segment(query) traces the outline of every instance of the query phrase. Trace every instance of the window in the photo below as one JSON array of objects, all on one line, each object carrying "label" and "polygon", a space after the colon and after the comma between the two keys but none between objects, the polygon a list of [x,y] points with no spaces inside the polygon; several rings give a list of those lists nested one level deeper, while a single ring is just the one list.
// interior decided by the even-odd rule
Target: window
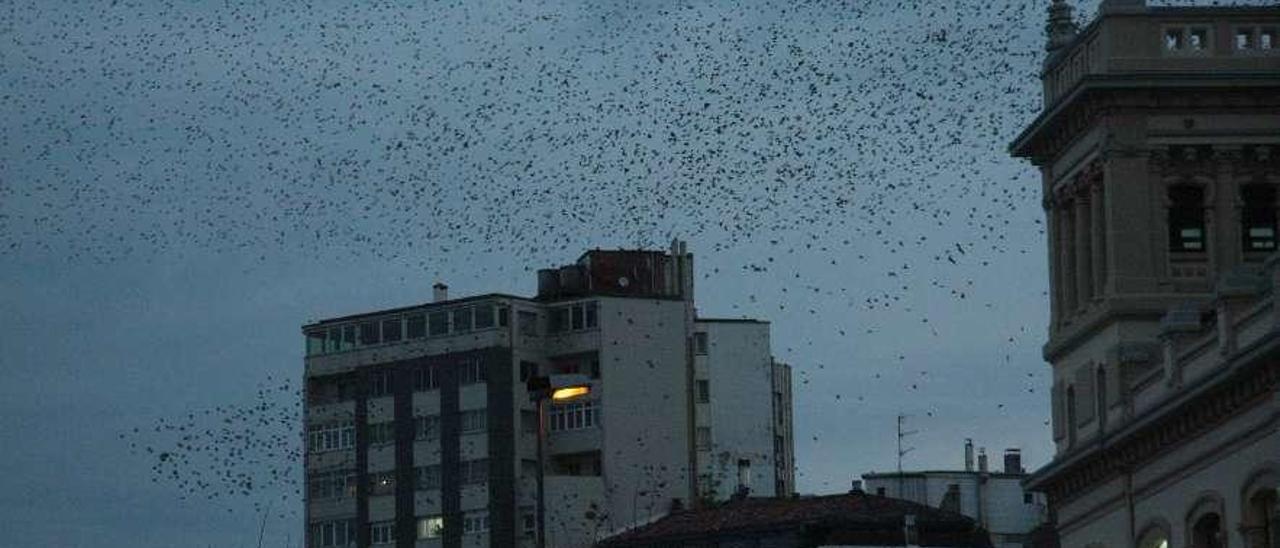
[{"label": "window", "polygon": [[594,300],[585,304],[585,328],[590,329],[598,327],[598,304]]},{"label": "window", "polygon": [[694,334],[695,355],[708,355],[708,334],[704,332],[698,332]]},{"label": "window", "polygon": [[527,535],[532,535],[536,530],[536,515],[533,508],[525,506],[520,508],[521,522],[521,531]]},{"label": "window", "polygon": [[459,371],[459,385],[465,385],[483,383],[487,381],[485,369],[482,362],[478,359],[473,359],[462,362]]},{"label": "window", "polygon": [[504,306],[500,306],[498,310],[498,325],[501,327],[507,327],[509,324],[509,315],[510,311],[508,307]]},{"label": "window", "polygon": [[440,432],[440,417],[437,415],[429,415],[425,416],[419,416],[415,418],[415,438],[419,440],[430,440],[439,438]]},{"label": "window", "polygon": [[441,469],[440,465],[428,465],[415,468],[415,489],[422,490],[433,490],[441,488]]},{"label": "window", "polygon": [[363,322],[359,324],[359,345],[374,345],[380,342],[379,326],[378,322]]},{"label": "window", "polygon": [[882,497],[886,495],[886,489],[883,487],[877,487],[876,489],[876,493],[878,496],[882,496]]},{"label": "window", "polygon": [[492,305],[486,304],[474,307],[474,325],[475,329],[486,329],[494,326],[494,310]]},{"label": "window", "polygon": [[334,327],[329,330],[327,340],[326,338],[325,351],[328,352],[335,352],[346,349],[346,348],[342,341],[344,328],[338,327]]},{"label": "window", "polygon": [[389,495],[394,493],[395,489],[395,471],[385,471],[383,472],[372,473],[368,475],[369,487],[369,491],[371,495]]},{"label": "window", "polygon": [[448,334],[448,313],[443,311],[431,313],[428,317],[428,331],[430,336],[439,336]]},{"label": "window", "polygon": [[308,496],[311,501],[355,496],[356,478],[353,470],[340,470],[313,474],[308,478]]},{"label": "window", "polygon": [[394,422],[389,421],[370,424],[368,430],[369,445],[380,445],[394,443],[395,439],[395,433]]},{"label": "window", "polygon": [[380,544],[389,544],[394,543],[394,521],[383,521],[369,524],[370,532],[370,542],[375,545]]},{"label": "window", "polygon": [[1033,504],[1034,502],[1034,497],[1032,493],[1024,493],[1024,498],[1023,496],[1024,504]]},{"label": "window", "polygon": [[537,375],[537,363],[526,361],[520,361],[520,382],[527,382],[532,377]]},{"label": "window", "polygon": [[1206,52],[1211,49],[1209,28],[1205,26],[1191,26],[1187,27],[1169,27],[1164,30],[1163,41],[1165,52],[1179,54],[1192,54]]},{"label": "window", "polygon": [[426,334],[426,319],[424,315],[418,314],[409,316],[406,320],[407,339],[414,339],[423,338]]},{"label": "window", "polygon": [[571,316],[571,330],[581,330],[585,328],[585,320],[584,307],[581,305],[576,305],[571,308],[570,318]]},{"label": "window", "polygon": [[321,547],[329,547],[348,546],[356,541],[355,526],[353,520],[329,520],[311,523],[312,546]]},{"label": "window", "polygon": [[319,453],[328,451],[348,449],[354,447],[355,437],[354,426],[350,423],[340,424],[316,425],[309,427],[308,436],[308,447],[311,453]]},{"label": "window", "polygon": [[1074,387],[1068,386],[1066,390],[1066,413],[1067,417],[1066,424],[1068,447],[1071,447],[1075,445],[1077,423],[1076,425],[1076,404]]},{"label": "window", "polygon": [[1276,49],[1277,27],[1240,27],[1235,30],[1234,46],[1238,52],[1259,53],[1271,53]]},{"label": "window", "polygon": [[1215,513],[1208,513],[1198,518],[1192,526],[1190,545],[1196,548],[1222,548],[1225,544],[1225,534],[1219,514]]},{"label": "window", "polygon": [[695,438],[696,448],[700,450],[707,450],[711,448],[711,429],[708,427],[697,427],[695,434]]},{"label": "window", "polygon": [[487,459],[477,459],[479,460],[464,461],[460,462],[459,473],[461,483],[465,485],[470,484],[482,484],[487,483],[489,467]]},{"label": "window", "polygon": [[1107,425],[1106,379],[1105,371],[1100,365],[1096,371],[1095,384],[1095,392],[1097,411],[1097,415],[1099,419],[1099,428],[1105,430]]},{"label": "window", "polygon": [[1168,212],[1170,247],[1171,251],[1180,252],[1199,252],[1205,250],[1205,215],[1203,203],[1203,190],[1197,186],[1181,185],[1169,188],[1170,207]]},{"label": "window", "polygon": [[568,308],[561,307],[549,310],[548,315],[548,334],[555,334],[568,330],[569,326],[568,315]]},{"label": "window", "polygon": [[368,389],[368,397],[379,397],[388,396],[393,393],[393,385],[394,371],[390,370],[383,370],[370,373]]},{"label": "window", "polygon": [[327,337],[325,331],[312,331],[306,333],[306,354],[310,356],[322,354],[326,351],[326,341]]},{"label": "window", "polygon": [[397,318],[396,319],[382,320],[382,336],[383,342],[394,342],[402,340],[402,323],[401,319]]},{"label": "window", "polygon": [[521,335],[530,336],[538,336],[537,321],[537,313],[529,311],[517,311],[518,326]]},{"label": "window", "polygon": [[417,528],[417,535],[418,539],[432,539],[441,537],[444,529],[444,519],[440,516],[430,516],[418,519]]},{"label": "window", "polygon": [[463,534],[475,534],[487,532],[489,529],[489,519],[487,511],[481,511],[477,512],[467,512],[463,517]]},{"label": "window", "polygon": [[1273,187],[1260,184],[1241,186],[1241,195],[1243,203],[1242,220],[1243,245],[1246,252],[1269,252],[1276,250],[1276,218],[1275,205],[1276,193]]},{"label": "window", "polygon": [[347,325],[342,328],[342,341],[341,350],[349,350],[355,348],[357,345],[357,333],[355,325]]},{"label": "window", "polygon": [[575,430],[595,427],[599,425],[600,419],[600,410],[596,401],[586,401],[563,404],[553,404],[548,415],[549,428],[552,432],[566,430]]},{"label": "window", "polygon": [[482,432],[486,430],[486,421],[487,411],[483,409],[477,410],[462,411],[460,418],[460,425],[462,433],[471,433]]},{"label": "window", "polygon": [[454,309],[452,313],[453,325],[453,332],[458,333],[472,330],[472,309],[469,307],[460,308]]},{"label": "window", "polygon": [[696,380],[697,392],[697,399],[699,403],[709,403],[710,401],[709,380],[703,379]]},{"label": "window", "polygon": [[421,366],[414,369],[414,391],[420,392],[430,390],[434,390],[439,388],[438,373],[438,367],[431,365],[426,366]]}]

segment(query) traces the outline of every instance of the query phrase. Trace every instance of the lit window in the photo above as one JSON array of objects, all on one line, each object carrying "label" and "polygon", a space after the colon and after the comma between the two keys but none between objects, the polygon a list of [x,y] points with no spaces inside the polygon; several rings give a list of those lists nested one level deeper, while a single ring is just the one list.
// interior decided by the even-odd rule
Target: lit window
[{"label": "lit window", "polygon": [[1171,251],[1188,252],[1205,251],[1205,213],[1203,203],[1203,191],[1200,187],[1185,185],[1180,185],[1169,188],[1169,197],[1171,204],[1168,212],[1170,247]]},{"label": "lit window", "polygon": [[439,538],[442,536],[445,524],[442,516],[431,516],[429,517],[419,518],[417,525],[417,533],[418,539],[428,539]]},{"label": "lit window", "polygon": [[1242,28],[1236,30],[1235,37],[1235,48],[1238,50],[1247,50],[1254,49],[1254,37],[1252,28]]},{"label": "lit window", "polygon": [[1164,35],[1164,43],[1166,51],[1175,51],[1182,50],[1184,47],[1183,31],[1179,28],[1174,29],[1166,29]]},{"label": "lit window", "polygon": [[1193,27],[1188,31],[1187,45],[1189,49],[1194,51],[1205,50],[1209,48],[1208,35],[1208,29],[1200,27]]},{"label": "lit window", "polygon": [[1258,49],[1263,50],[1272,50],[1277,48],[1277,28],[1273,27],[1266,27],[1259,30],[1258,43]]}]

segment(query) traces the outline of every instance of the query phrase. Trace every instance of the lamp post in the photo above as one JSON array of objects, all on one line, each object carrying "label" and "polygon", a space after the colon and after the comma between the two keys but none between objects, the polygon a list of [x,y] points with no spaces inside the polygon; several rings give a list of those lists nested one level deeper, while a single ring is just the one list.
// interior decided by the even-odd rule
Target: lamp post
[{"label": "lamp post", "polygon": [[571,375],[532,376],[526,381],[531,400],[536,404],[537,424],[536,460],[538,471],[536,479],[536,504],[537,520],[536,543],[537,548],[546,548],[545,527],[545,502],[544,481],[545,477],[544,446],[546,439],[546,424],[545,409],[546,401],[563,402],[579,399],[590,394],[591,390],[590,381],[585,375]]}]

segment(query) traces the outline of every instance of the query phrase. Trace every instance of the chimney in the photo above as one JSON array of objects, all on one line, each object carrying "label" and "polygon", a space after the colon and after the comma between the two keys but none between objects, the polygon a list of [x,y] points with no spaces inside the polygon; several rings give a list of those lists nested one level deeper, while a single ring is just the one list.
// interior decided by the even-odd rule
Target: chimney
[{"label": "chimney", "polygon": [[978,463],[979,473],[988,473],[988,460],[987,456],[985,452],[985,447],[979,448]]},{"label": "chimney", "polygon": [[974,468],[974,462],[973,445],[971,437],[965,439],[964,454],[965,472],[972,472]]},{"label": "chimney", "polygon": [[448,286],[442,282],[438,282],[433,285],[433,302],[443,302],[448,300]]},{"label": "chimney", "polygon": [[1007,474],[1022,474],[1020,449],[1016,448],[1009,448],[1005,450],[1004,457],[1004,472]]}]

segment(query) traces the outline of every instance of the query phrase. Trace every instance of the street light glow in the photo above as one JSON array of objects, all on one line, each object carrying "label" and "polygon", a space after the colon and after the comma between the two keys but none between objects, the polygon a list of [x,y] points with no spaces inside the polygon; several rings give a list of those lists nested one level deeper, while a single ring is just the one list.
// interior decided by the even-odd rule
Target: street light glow
[{"label": "street light glow", "polygon": [[586,395],[590,393],[590,386],[573,386],[555,389],[550,398],[555,401],[562,401],[571,399]]}]

